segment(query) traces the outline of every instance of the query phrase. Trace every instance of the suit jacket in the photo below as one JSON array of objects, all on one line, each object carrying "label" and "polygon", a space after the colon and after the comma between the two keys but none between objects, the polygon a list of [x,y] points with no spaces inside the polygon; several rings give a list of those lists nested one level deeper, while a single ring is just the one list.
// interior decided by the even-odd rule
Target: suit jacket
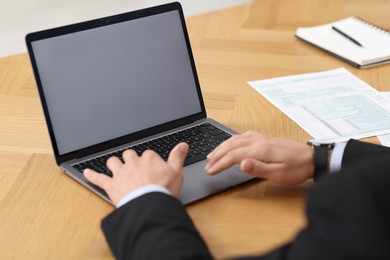
[{"label": "suit jacket", "polygon": [[[308,195],[306,210],[308,224],[296,237],[293,241],[262,256],[247,256],[239,259],[262,259],[266,260],[297,259],[324,259],[328,260],[347,259],[390,259],[390,149],[381,146],[350,140],[347,144],[343,158],[341,171],[323,179],[311,189]],[[173,197],[160,193],[149,193],[134,200],[116,210],[102,221],[102,228],[111,249],[117,259],[213,259],[211,254],[181,203]]]}]

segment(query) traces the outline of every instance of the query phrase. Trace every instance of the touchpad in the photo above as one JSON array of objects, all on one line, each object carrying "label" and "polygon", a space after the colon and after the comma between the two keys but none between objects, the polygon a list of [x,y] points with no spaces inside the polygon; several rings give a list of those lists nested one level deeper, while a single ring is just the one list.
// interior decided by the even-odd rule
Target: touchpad
[{"label": "touchpad", "polygon": [[205,172],[204,168],[206,163],[201,162],[193,165],[188,166],[184,168],[184,181],[181,194],[180,195],[180,199],[182,202],[184,204],[198,200],[220,191],[237,185],[247,181],[253,178],[241,172],[238,166],[235,166],[224,171],[214,176],[210,176]]}]

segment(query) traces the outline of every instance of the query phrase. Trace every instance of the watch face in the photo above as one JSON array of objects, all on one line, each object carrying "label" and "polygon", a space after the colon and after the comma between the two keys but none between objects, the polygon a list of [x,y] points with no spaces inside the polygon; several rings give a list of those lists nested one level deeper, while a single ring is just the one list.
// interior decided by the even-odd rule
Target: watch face
[{"label": "watch face", "polygon": [[323,147],[333,148],[335,145],[335,143],[334,142],[324,141],[312,139],[312,140],[307,141],[307,145],[308,144],[312,146]]}]

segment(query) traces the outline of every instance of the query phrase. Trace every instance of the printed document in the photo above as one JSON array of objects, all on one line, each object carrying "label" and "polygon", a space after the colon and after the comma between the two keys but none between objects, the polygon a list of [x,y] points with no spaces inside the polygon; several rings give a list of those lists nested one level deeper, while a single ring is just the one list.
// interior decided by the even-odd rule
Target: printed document
[{"label": "printed document", "polygon": [[[381,135],[377,136],[377,137],[382,145],[385,146],[390,147],[390,134],[384,134],[386,135]],[[388,98],[390,99],[390,92],[380,92]]]},{"label": "printed document", "polygon": [[253,88],[294,121],[314,138],[319,140],[341,142],[352,138],[357,139],[390,133],[390,100],[375,89],[355,76],[344,68],[340,68],[334,70],[263,80],[247,82]]}]

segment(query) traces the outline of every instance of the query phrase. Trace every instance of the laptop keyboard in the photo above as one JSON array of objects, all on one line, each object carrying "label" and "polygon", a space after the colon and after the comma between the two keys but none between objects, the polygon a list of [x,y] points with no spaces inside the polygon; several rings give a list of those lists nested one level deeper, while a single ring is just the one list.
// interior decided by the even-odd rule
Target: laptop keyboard
[{"label": "laptop keyboard", "polygon": [[101,173],[104,173],[112,177],[111,171],[107,168],[106,163],[110,157],[115,156],[122,160],[122,152],[128,149],[133,149],[139,156],[146,150],[152,150],[159,154],[164,160],[167,160],[170,152],[177,143],[184,142],[188,143],[190,148],[184,163],[185,166],[205,159],[207,155],[217,146],[224,141],[231,137],[232,135],[209,123],[205,123],[181,131],[142,143],[126,148],[98,157],[73,165],[73,166],[82,173],[84,169],[89,168]]}]

